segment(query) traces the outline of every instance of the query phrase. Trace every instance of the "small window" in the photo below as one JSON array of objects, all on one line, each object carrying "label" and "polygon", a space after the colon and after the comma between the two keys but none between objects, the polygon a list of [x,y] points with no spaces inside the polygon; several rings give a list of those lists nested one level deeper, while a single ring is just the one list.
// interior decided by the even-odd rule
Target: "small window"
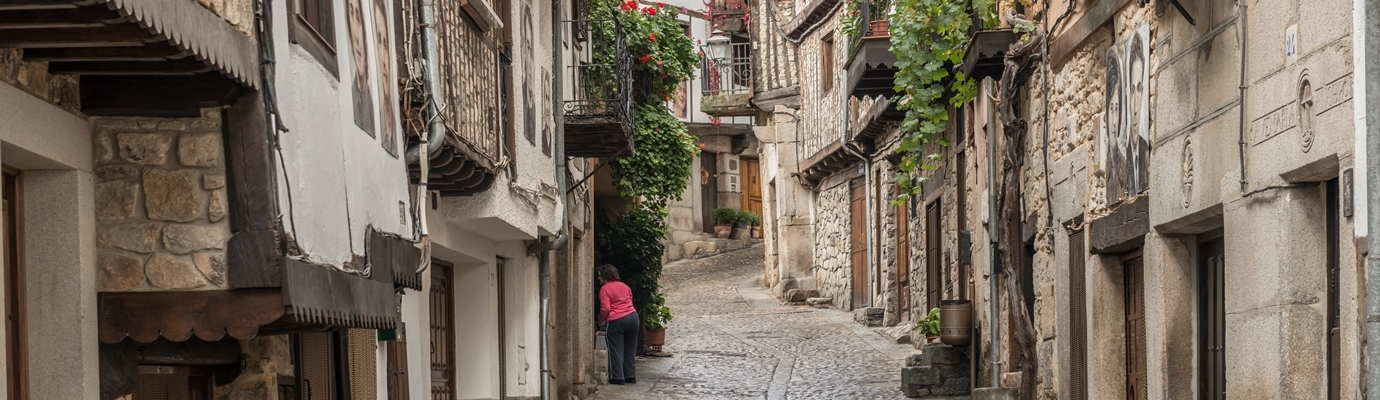
[{"label": "small window", "polygon": [[834,38],[831,36],[822,39],[820,53],[821,66],[820,71],[820,77],[822,90],[826,92],[832,89],[833,80],[835,79],[834,66],[835,57],[834,46]]},{"label": "small window", "polygon": [[289,0],[289,6],[290,22],[289,35],[291,42],[300,46],[310,54],[329,71],[338,77],[338,71],[335,44],[335,26],[332,0]]}]

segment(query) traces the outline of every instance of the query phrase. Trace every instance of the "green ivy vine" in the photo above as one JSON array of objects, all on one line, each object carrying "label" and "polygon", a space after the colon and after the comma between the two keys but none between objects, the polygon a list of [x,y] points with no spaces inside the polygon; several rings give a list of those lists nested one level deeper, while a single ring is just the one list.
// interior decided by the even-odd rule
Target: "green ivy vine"
[{"label": "green ivy vine", "polygon": [[695,138],[689,134],[686,125],[671,114],[664,102],[651,102],[637,105],[634,137],[635,149],[633,155],[616,158],[610,162],[614,186],[625,199],[640,199],[642,204],[663,209],[669,201],[679,199],[689,183],[693,159],[700,153]]},{"label": "green ivy vine", "polygon": [[897,58],[894,85],[901,96],[897,107],[906,114],[900,128],[904,133],[897,149],[902,156],[895,182],[905,194],[917,193],[927,174],[938,168],[942,159],[942,148],[950,144],[942,136],[949,123],[949,109],[973,100],[976,95],[976,83],[960,71],[967,44],[971,39],[973,12],[977,12],[985,26],[997,26],[996,0],[973,0],[971,10],[965,2],[949,0],[896,0],[893,12],[890,16],[890,31],[891,49]]}]

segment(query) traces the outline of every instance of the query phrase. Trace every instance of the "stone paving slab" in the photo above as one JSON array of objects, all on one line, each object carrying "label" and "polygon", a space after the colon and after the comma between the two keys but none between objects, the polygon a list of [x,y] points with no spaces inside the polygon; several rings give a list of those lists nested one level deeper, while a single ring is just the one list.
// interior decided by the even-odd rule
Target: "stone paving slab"
[{"label": "stone paving slab", "polygon": [[633,385],[602,385],[594,398],[605,400],[684,399],[819,399],[835,400],[906,399],[900,388],[900,369],[913,350],[911,346],[893,344],[872,329],[853,323],[851,312],[782,305],[760,287],[763,257],[761,245],[705,259],[682,261],[666,265],[661,281],[675,319],[668,327],[665,351],[675,354],[668,358],[638,358],[638,383]]}]

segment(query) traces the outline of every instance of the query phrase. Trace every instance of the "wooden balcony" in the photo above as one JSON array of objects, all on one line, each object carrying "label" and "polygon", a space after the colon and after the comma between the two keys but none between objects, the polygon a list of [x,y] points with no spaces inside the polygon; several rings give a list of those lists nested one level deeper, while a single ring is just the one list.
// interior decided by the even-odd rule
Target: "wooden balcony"
[{"label": "wooden balcony", "polygon": [[[603,20],[580,20],[567,22],[582,27],[591,27],[601,24],[612,24],[614,29],[589,29],[591,48],[597,43],[614,43],[613,48],[593,48],[591,59],[567,67],[566,78],[578,84],[574,92],[568,95],[563,105],[566,155],[570,157],[612,157],[631,154],[634,148],[633,78],[631,53],[627,49],[621,25],[617,19]],[[601,38],[596,36],[611,31],[615,38]]]},{"label": "wooden balcony", "polygon": [[874,37],[864,37],[855,44],[854,53],[847,65],[848,71],[848,90],[850,95],[856,97],[892,97],[897,95],[894,85],[894,77],[899,68],[895,68],[896,58],[890,48],[889,36],[878,36]]},{"label": "wooden balcony", "polygon": [[0,3],[0,48],[21,48],[24,60],[47,62],[49,73],[79,76],[82,113],[95,116],[196,117],[203,107],[230,104],[244,88],[257,89],[260,80],[258,50],[253,41],[221,18],[191,0],[14,0]]},{"label": "wooden balcony", "polygon": [[969,43],[965,53],[962,69],[965,74],[976,81],[987,77],[999,78],[1005,69],[1004,58],[1011,45],[1019,41],[1017,35],[1010,29],[1002,30],[987,30],[975,32],[973,38]]}]

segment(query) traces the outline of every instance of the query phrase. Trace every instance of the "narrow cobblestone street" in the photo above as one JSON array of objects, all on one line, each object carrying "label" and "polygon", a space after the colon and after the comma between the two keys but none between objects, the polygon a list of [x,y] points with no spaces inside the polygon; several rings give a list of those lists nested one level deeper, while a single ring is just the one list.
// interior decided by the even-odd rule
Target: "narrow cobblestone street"
[{"label": "narrow cobblestone street", "polygon": [[899,372],[905,357],[913,351],[912,346],[891,344],[879,334],[852,321],[851,312],[782,305],[759,286],[763,257],[761,245],[711,258],[673,263],[664,268],[662,283],[675,320],[668,326],[664,350],[674,355],[668,358],[642,357],[638,359],[638,385],[602,385],[596,398],[605,400],[694,399],[905,399],[900,389]]}]

